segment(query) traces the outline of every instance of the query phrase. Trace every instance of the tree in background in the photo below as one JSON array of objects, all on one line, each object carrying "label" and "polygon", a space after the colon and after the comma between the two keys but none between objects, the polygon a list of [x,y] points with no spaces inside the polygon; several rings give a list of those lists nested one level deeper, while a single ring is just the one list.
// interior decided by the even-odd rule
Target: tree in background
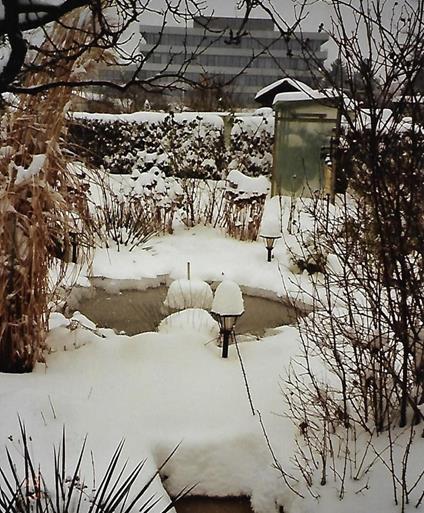
[{"label": "tree in background", "polygon": [[[144,57],[136,47],[131,53],[127,49],[128,38],[122,37],[129,27],[146,13],[155,13],[162,18],[162,29],[165,25],[167,17],[172,16],[176,21],[185,22],[202,13],[202,7],[192,0],[185,1],[183,7],[179,2],[165,1],[160,8],[151,0],[142,3],[135,0],[71,0],[38,2],[27,2],[20,0],[2,0],[2,8],[0,12],[0,34],[6,62],[0,74],[0,91],[8,91],[16,93],[35,93],[59,86],[100,86],[107,85],[118,90],[125,90],[130,84],[139,83],[139,87],[154,87],[157,77],[141,82],[137,81],[137,73],[142,66]],[[95,50],[102,52],[106,50],[113,51],[115,60],[123,69],[130,64],[137,63],[133,74],[125,84],[98,80],[87,80],[83,73],[78,79],[60,80],[57,72],[63,59],[67,61],[75,61],[88,51]],[[62,22],[63,16],[81,7],[88,9],[91,23],[84,35],[84,44],[70,42],[67,48],[47,47],[43,44],[50,22]],[[29,85],[25,78],[48,68],[51,72],[50,80],[46,83]],[[174,77],[179,77],[182,73],[176,72]],[[40,54],[44,58],[40,62]]]},{"label": "tree in background", "polygon": [[[339,57],[332,62],[328,73],[324,74],[323,84],[324,86],[336,88],[337,91],[344,91],[351,98],[359,101],[363,100],[366,92],[366,85],[364,82],[363,78],[366,74],[367,63],[365,61],[357,67],[362,71],[355,71],[349,70],[348,65],[343,62]],[[377,92],[379,89],[379,81],[378,77],[374,77],[373,82],[374,91]]]},{"label": "tree in background", "polygon": [[183,103],[190,109],[196,111],[215,111],[232,110],[234,107],[234,103],[231,92],[228,86],[226,88],[224,82],[219,79],[219,77],[209,76],[208,74],[204,74],[196,87],[191,88],[184,92]]},{"label": "tree in background", "polygon": [[[156,0],[141,2],[137,0],[46,0],[41,3],[22,0],[1,0],[0,13],[0,38],[3,51],[5,64],[0,73],[0,92],[26,93],[33,94],[59,86],[76,87],[88,86],[93,87],[107,86],[121,92],[134,85],[148,92],[168,91],[186,85],[196,85],[194,81],[186,77],[184,73],[188,63],[204,50],[200,46],[193,51],[176,70],[171,72],[167,63],[151,77],[141,80],[137,77],[145,62],[161,43],[163,30],[170,19],[186,27],[193,19],[206,14],[213,5],[193,0],[178,1],[172,0],[165,0],[159,4]],[[114,81],[90,79],[83,75],[77,80],[58,80],[56,71],[63,57],[68,61],[74,61],[88,51],[113,51],[115,64],[124,71],[132,64],[132,72],[125,78]],[[63,16],[80,7],[89,9],[92,24],[86,32],[84,45],[70,44],[65,53],[63,49],[53,47],[47,50],[42,42],[50,22],[60,22]],[[154,48],[148,51],[142,51],[136,43],[134,50],[129,50],[127,34],[132,24],[143,20],[144,15],[156,15],[160,37]],[[239,29],[227,34],[225,30],[209,29],[208,15],[203,17],[204,28],[210,38],[217,40],[223,38],[228,45],[239,44],[242,37],[247,37],[246,26],[254,8],[260,6],[261,2],[250,0],[240,0],[237,4],[237,10],[241,13]],[[49,82],[29,86],[25,81],[25,77],[47,68],[51,70],[51,76]],[[42,65],[37,60],[42,53],[44,59]]]}]

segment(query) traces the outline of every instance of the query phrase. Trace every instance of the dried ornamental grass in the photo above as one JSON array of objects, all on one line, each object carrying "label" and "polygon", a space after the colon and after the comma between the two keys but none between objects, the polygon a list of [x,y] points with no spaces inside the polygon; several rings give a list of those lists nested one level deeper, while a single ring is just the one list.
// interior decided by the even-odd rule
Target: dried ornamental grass
[{"label": "dried ornamental grass", "polygon": [[[62,256],[68,252],[75,233],[81,232],[88,217],[84,191],[74,174],[67,172],[67,160],[61,150],[61,140],[64,133],[64,119],[70,97],[70,89],[55,88],[42,95],[29,95],[21,98],[18,108],[5,116],[3,127],[3,149],[0,158],[0,278],[0,372],[24,372],[31,371],[36,361],[40,359],[44,344],[47,319],[48,290],[48,270],[56,256]],[[55,48],[68,48],[83,45],[88,33],[83,28],[92,23],[89,10],[79,10],[67,16],[62,25],[55,25],[41,52],[47,54]],[[82,66],[81,58],[75,62],[64,60],[58,61],[54,71],[56,79],[66,81],[77,77],[72,70]],[[43,69],[44,56],[36,56],[33,63],[42,70],[31,77],[25,85],[29,87],[51,81],[51,69]]]}]

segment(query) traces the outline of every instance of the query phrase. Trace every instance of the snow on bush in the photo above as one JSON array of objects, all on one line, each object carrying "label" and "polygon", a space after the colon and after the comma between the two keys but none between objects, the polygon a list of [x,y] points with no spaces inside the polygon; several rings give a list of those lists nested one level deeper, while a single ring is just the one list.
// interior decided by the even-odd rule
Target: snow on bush
[{"label": "snow on bush", "polygon": [[305,271],[309,274],[320,273],[324,273],[327,265],[327,261],[328,249],[321,244],[319,240],[318,240],[309,233],[299,235],[297,239],[290,240],[287,244],[287,248],[290,254],[292,265],[290,269],[292,273],[301,273]]},{"label": "snow on bush", "polygon": [[231,147],[229,153],[229,162],[228,169],[237,169],[250,176],[254,176],[263,175],[270,176],[272,172],[272,151],[274,139],[274,118],[268,111],[260,112],[257,114],[235,118],[231,136]]},{"label": "snow on bush", "polygon": [[206,310],[199,308],[187,308],[187,309],[171,314],[161,321],[157,330],[160,332],[170,333],[183,330],[193,330],[199,335],[203,335],[208,340],[216,339],[218,342],[219,332],[219,328],[218,324]]},{"label": "snow on bush", "polygon": [[225,168],[225,156],[223,137],[223,123],[219,116],[186,113],[186,115],[157,113],[159,117],[152,118],[138,115],[128,116],[77,116],[70,125],[70,145],[78,147],[78,153],[83,155],[95,167],[103,167],[113,174],[131,174],[133,170],[146,171],[155,165],[160,166],[166,174],[181,177],[189,176],[200,178],[219,178]]},{"label": "snow on bush", "polygon": [[94,195],[95,206],[92,212],[94,226],[100,242],[108,247],[110,241],[117,245],[118,251],[121,246],[127,247],[130,251],[137,247],[142,246],[154,233],[172,233],[174,217],[183,202],[183,191],[179,182],[173,177],[166,177],[163,171],[154,165],[150,170],[142,173],[135,170],[131,176],[122,176],[118,177],[106,174]]},{"label": "snow on bush", "polygon": [[244,303],[241,290],[238,284],[230,280],[223,280],[218,286],[215,293],[212,305],[212,311],[217,314],[222,315],[241,315],[244,311]]},{"label": "snow on bush", "polygon": [[241,240],[256,240],[258,236],[259,228],[261,221],[266,197],[270,188],[269,180],[265,176],[253,177],[249,177],[237,170],[232,170],[227,177],[225,193],[226,202],[224,215],[227,232],[232,236]]},{"label": "snow on bush", "polygon": [[157,207],[171,208],[175,205],[180,204],[184,193],[182,188],[178,181],[172,177],[166,177],[165,173],[156,166],[153,166],[150,170],[139,174],[133,173],[132,178],[136,178],[132,192],[133,195],[140,196],[144,196],[152,199]]},{"label": "snow on bush", "polygon": [[[263,175],[270,173],[270,168],[259,156],[255,164],[242,161],[246,156],[255,160],[255,153],[264,147],[263,142],[256,140],[256,129],[264,123],[266,118],[262,116],[242,117],[238,122],[239,130],[233,129],[230,146],[226,148],[224,144],[224,131],[220,124],[204,123],[203,117],[193,115],[178,121],[177,115],[167,115],[148,123],[150,117],[92,116],[82,120],[87,126],[70,125],[71,139],[81,147],[86,147],[89,160],[96,166],[102,166],[109,173],[129,174],[135,182],[124,192],[106,194],[107,211],[98,213],[97,230],[100,236],[106,231],[106,238],[112,238],[117,244],[133,248],[144,244],[154,231],[172,233],[174,220],[178,218],[187,226],[192,227],[200,223],[223,227],[230,236],[243,240],[257,240],[265,197],[269,190],[269,183]],[[262,134],[271,137],[267,130],[262,130]],[[214,180],[228,175],[226,180]]]},{"label": "snow on bush", "polygon": [[163,304],[170,309],[181,310],[188,308],[198,308],[208,310],[210,309],[212,305],[213,294],[209,284],[201,280],[196,280],[180,279],[172,282],[168,290],[167,296]]},{"label": "snow on bush", "polygon": [[270,181],[264,176],[254,177],[250,177],[237,170],[231,170],[227,177],[227,184],[226,191],[233,197],[235,201],[240,201],[265,197],[268,193],[270,189]]},{"label": "snow on bush", "polygon": [[273,118],[265,115],[245,116],[235,119],[229,147],[225,147],[223,120],[215,114],[190,112],[181,114],[170,114],[149,112],[130,115],[104,115],[84,113],[75,113],[69,128],[70,147],[94,166],[103,167],[113,174],[131,174],[134,168],[145,171],[154,165],[160,166],[166,174],[181,177],[212,178],[216,179],[226,175],[229,169],[239,169],[249,176],[271,175],[273,135]]}]

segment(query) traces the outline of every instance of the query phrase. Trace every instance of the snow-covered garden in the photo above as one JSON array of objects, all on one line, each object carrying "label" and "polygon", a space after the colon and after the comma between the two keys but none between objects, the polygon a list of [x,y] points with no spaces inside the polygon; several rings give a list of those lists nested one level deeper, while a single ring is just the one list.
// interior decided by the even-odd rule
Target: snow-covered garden
[{"label": "snow-covered garden", "polygon": [[[50,281],[61,287],[50,306],[49,329],[43,358],[29,375],[1,374],[2,410],[7,413],[1,422],[0,435],[15,465],[22,466],[22,454],[28,451],[47,483],[53,471],[53,448],[60,446],[65,428],[68,482],[76,502],[81,495],[84,508],[96,503],[100,482],[120,441],[125,440],[120,456],[131,468],[146,457],[147,461],[135,485],[160,471],[146,494],[160,499],[153,511],[160,511],[184,489],[197,496],[226,497],[247,496],[255,513],[272,513],[282,506],[287,512],[326,511],[337,506],[338,511],[394,511],[392,467],[398,480],[404,464],[404,445],[410,447],[408,470],[412,485],[421,478],[423,441],[415,436],[409,445],[411,426],[393,431],[394,443],[389,451],[387,437],[355,429],[355,439],[349,447],[343,445],[336,431],[329,439],[334,444],[327,470],[312,452],[307,456],[304,436],[307,429],[298,420],[286,398],[295,366],[302,366],[305,347],[296,324],[270,329],[262,338],[238,334],[226,360],[221,357],[219,324],[209,313],[214,309],[210,284],[237,283],[246,294],[289,303],[294,307],[312,308],[326,299],[326,277],[302,268],[314,228],[311,209],[318,207],[314,201],[275,197],[264,202],[258,234],[277,237],[272,262],[268,262],[264,240],[243,240],[199,216],[198,225],[187,226],[183,201],[175,204],[171,220],[137,244],[121,225],[117,241],[115,232],[95,232],[96,247],[81,262],[68,264],[64,276],[53,266]],[[177,311],[161,322],[156,331],[129,336],[98,326],[77,311],[79,300],[89,298],[94,287],[105,289],[111,297],[131,289],[142,290],[165,283],[170,288],[164,305]],[[77,164],[70,171],[93,177],[90,189],[90,209],[95,219],[109,194],[116,194],[122,201],[150,201],[155,208],[166,208],[174,196],[183,195],[179,182],[156,173],[157,166],[144,173],[111,177],[107,187],[99,186],[98,175]],[[226,193],[240,187],[244,194],[267,195],[267,182],[237,174],[221,183],[223,201],[233,201]],[[316,354],[311,361],[314,376],[327,386],[338,388],[338,379]],[[231,295],[231,286],[229,295],[215,304],[215,313],[241,314],[243,305]],[[324,266],[336,275],[341,272],[339,256],[326,252]],[[81,445],[87,445],[77,472],[80,487],[70,486]],[[28,438],[25,445],[19,431],[19,420],[24,423]],[[411,502],[420,500],[420,485],[411,491]],[[199,205],[207,200],[210,189],[202,191]],[[309,460],[309,469],[301,460]],[[321,482],[326,472],[326,486]],[[108,309],[107,298],[102,308]]]},{"label": "snow-covered garden", "polygon": [[[337,132],[328,148],[319,140],[320,159],[334,179],[330,192],[316,189],[306,198],[283,195],[271,173],[275,115],[270,107],[249,113],[144,112],[122,115],[71,112],[71,89],[62,86],[79,80],[101,52],[87,60],[83,52],[68,56],[69,49],[87,47],[93,22],[84,10],[64,16],[34,58],[33,73],[25,76],[24,86],[32,93],[41,87],[42,95],[22,94],[2,114],[0,165],[0,446],[0,513],[164,513],[181,507],[181,496],[221,499],[243,498],[254,513],[342,513],[422,511],[424,499],[424,294],[424,162],[424,131],[416,111],[380,109],[386,91],[394,89],[394,79],[367,110],[362,109],[363,96],[347,105],[343,90],[289,93],[291,102],[297,97],[337,103]],[[315,135],[304,129],[285,138],[294,159]],[[122,328],[121,321],[147,317],[149,329]],[[57,85],[51,86],[51,55],[55,61]],[[368,80],[369,96],[375,100],[376,81]],[[361,61],[359,68],[365,77],[371,62]],[[326,115],[315,112],[314,125]]]}]

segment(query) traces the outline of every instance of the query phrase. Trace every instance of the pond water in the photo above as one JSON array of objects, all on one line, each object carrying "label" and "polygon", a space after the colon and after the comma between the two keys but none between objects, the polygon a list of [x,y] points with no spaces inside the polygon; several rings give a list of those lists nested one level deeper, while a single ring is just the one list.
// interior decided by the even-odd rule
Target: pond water
[{"label": "pond water", "polygon": [[189,496],[183,498],[178,501],[175,507],[177,513],[253,513],[250,505],[250,501],[248,497],[232,497],[220,498],[196,496]]},{"label": "pond water", "polygon": [[[171,313],[162,305],[168,290],[166,285],[141,291],[137,290],[127,290],[117,294],[113,294],[97,287],[94,293],[90,298],[80,300],[78,310],[96,323],[100,327],[112,328],[130,335],[148,331],[155,331],[161,320]],[[237,322],[236,333],[241,334],[250,334],[262,337],[266,330],[282,325],[295,323],[296,317],[296,310],[281,301],[277,301],[251,295],[243,294],[245,307],[245,312]]]}]

